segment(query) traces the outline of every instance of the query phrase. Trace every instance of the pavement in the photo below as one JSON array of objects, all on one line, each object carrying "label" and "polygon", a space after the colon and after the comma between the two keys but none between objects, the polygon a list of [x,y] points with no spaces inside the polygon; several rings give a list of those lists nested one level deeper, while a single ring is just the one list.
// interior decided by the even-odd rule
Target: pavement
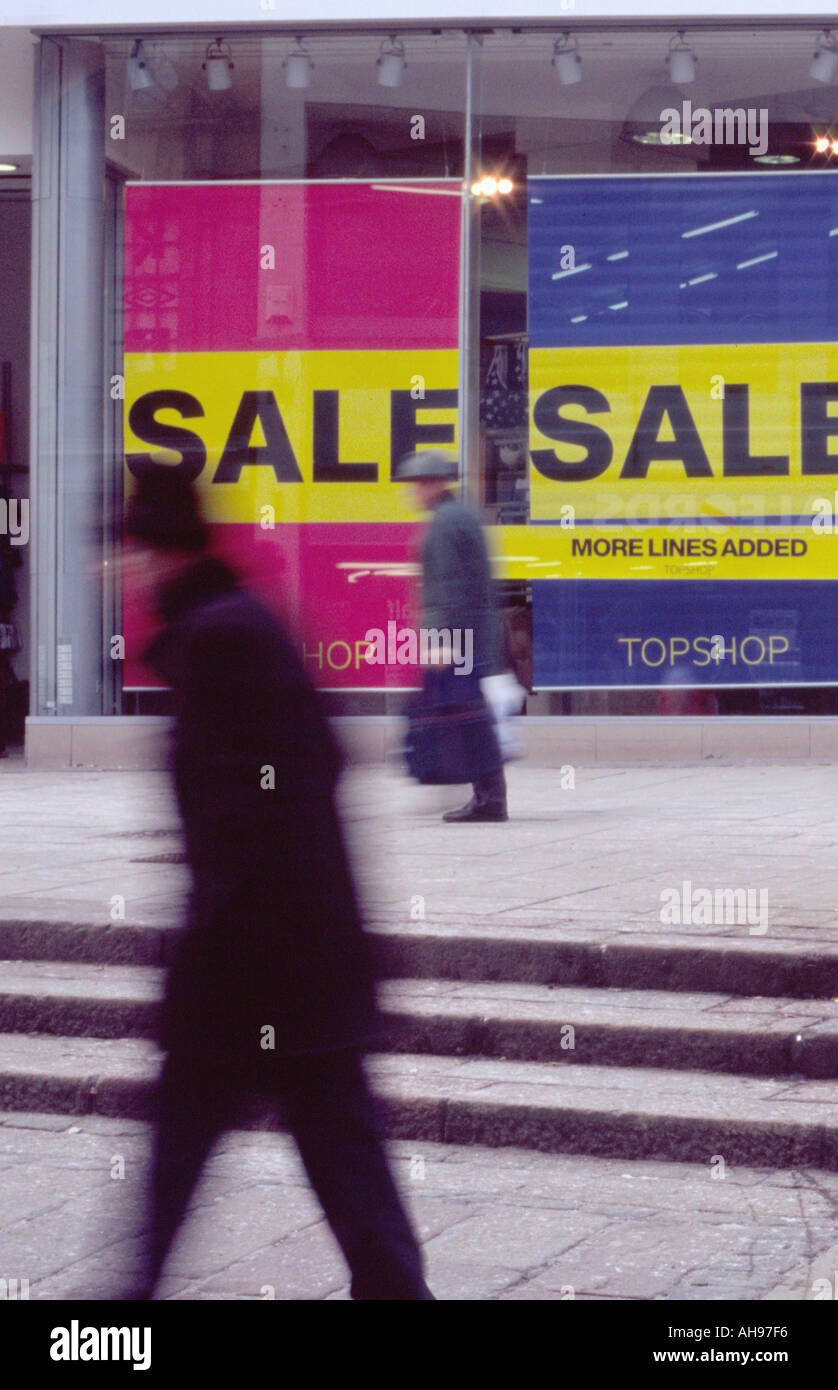
[{"label": "pavement", "polygon": [[[445,826],[439,812],[461,799],[458,789],[418,789],[389,769],[353,768],[343,782],[344,813],[371,929],[388,977],[382,994],[390,1034],[369,1066],[386,1114],[397,1174],[426,1249],[431,1284],[444,1299],[810,1299],[838,1294],[838,1036],[838,936],[835,926],[838,830],[831,763],[707,763],[702,764],[556,767],[510,766],[510,822],[501,825]],[[5,1218],[0,1278],[29,1280],[30,1298],[104,1297],[130,1272],[142,1219],[148,1128],[141,1117],[159,1060],[150,1038],[157,1000],[186,885],[177,816],[164,773],[29,770],[11,758],[0,769],[6,815],[0,874],[0,1157]],[[285,1136],[256,1129],[226,1135],[212,1160],[162,1293],[171,1298],[346,1298],[343,1265]],[[696,891],[752,890],[751,919],[695,908]],[[687,922],[660,918],[673,892],[694,902]]]},{"label": "pavement", "polygon": [[[826,763],[591,766],[574,769],[574,788],[563,788],[560,768],[514,764],[508,769],[510,822],[496,825],[444,825],[438,813],[464,799],[461,789],[418,788],[394,773],[374,768],[354,768],[344,780],[343,801],[369,916],[374,925],[416,927],[419,922],[494,930],[521,926],[531,933],[559,929],[566,938],[609,940],[630,935],[669,943],[707,940],[826,949],[838,953],[834,905],[838,883],[838,770]],[[0,764],[0,781],[6,812],[0,870],[3,917],[21,919],[110,924],[114,895],[125,898],[127,925],[171,926],[173,898],[184,888],[177,817],[165,773],[30,770],[11,758]],[[767,928],[759,934],[748,925],[661,925],[661,890],[681,887],[686,880],[696,888],[747,887],[767,894]]]},{"label": "pavement", "polygon": [[[431,1289],[442,1300],[714,1300],[813,1299],[838,1267],[838,1175],[732,1168],[721,1179],[709,1165],[638,1162],[398,1141],[389,1146],[397,1178],[423,1245]],[[148,1144],[146,1126],[122,1120],[15,1113],[0,1123],[0,1179],[4,1200],[3,1277],[29,1280],[29,1299],[111,1298],[129,1282],[137,1263]],[[178,1299],[346,1299],[349,1289],[342,1258],[306,1182],[294,1149],[286,1136],[239,1132],[224,1137],[209,1161],[160,1288],[160,1297]]]}]

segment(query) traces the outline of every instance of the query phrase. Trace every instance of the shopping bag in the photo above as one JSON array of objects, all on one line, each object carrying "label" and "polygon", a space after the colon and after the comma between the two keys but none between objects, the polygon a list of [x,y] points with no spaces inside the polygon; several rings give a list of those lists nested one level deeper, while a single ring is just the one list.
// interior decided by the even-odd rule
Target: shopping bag
[{"label": "shopping bag", "polygon": [[508,671],[485,677],[480,682],[481,690],[495,721],[498,744],[504,762],[523,758],[526,751],[520,725],[520,716],[527,691],[518,683],[512,672]]},{"label": "shopping bag", "polygon": [[451,785],[467,783],[498,772],[502,761],[493,718],[476,680],[455,677],[450,671],[428,672],[422,692],[407,708],[407,728],[404,750],[408,774],[423,785]]}]

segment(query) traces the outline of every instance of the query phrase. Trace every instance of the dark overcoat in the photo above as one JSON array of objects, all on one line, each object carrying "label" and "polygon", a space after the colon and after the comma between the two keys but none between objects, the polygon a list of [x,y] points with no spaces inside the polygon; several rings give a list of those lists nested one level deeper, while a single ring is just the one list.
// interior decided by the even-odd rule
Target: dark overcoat
[{"label": "dark overcoat", "polygon": [[193,880],[188,923],[170,970],[160,1036],[164,1047],[242,1066],[261,1058],[362,1045],[375,1030],[374,988],[370,957],[335,803],[335,789],[343,760],[296,650],[273,614],[238,585],[232,572],[219,560],[204,557],[164,590],[160,606],[166,625],[152,644],[147,657],[177,692],[173,771]]},{"label": "dark overcoat", "polygon": [[499,662],[499,634],[490,561],[486,542],[479,519],[469,506],[445,490],[433,505],[433,514],[424,536],[421,555],[422,575],[422,625],[426,628],[470,629],[473,635],[473,654],[475,673],[478,678],[495,673]]},{"label": "dark overcoat", "polygon": [[426,784],[484,783],[488,778],[497,778],[502,770],[502,758],[493,721],[479,682],[497,671],[501,652],[489,554],[481,523],[471,508],[446,490],[432,504],[432,517],[422,541],[422,626],[427,629],[471,631],[473,669],[468,671],[463,662],[445,667],[428,666],[423,675],[422,697],[408,705],[407,766],[411,776]]}]

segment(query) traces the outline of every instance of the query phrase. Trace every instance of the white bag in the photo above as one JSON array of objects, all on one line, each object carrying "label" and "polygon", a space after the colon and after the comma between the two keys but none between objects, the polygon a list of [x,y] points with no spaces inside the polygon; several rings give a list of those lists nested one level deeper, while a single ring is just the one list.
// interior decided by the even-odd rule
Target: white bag
[{"label": "white bag", "polygon": [[526,751],[519,720],[527,692],[518,682],[511,671],[482,678],[480,682],[481,690],[495,721],[500,750],[504,762],[523,758]]}]

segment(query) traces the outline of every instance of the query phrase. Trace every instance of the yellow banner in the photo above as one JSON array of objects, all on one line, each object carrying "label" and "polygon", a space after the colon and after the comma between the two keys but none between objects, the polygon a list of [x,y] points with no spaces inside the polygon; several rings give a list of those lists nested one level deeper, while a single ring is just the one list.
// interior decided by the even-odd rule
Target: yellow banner
[{"label": "yellow banner", "polygon": [[833,498],[838,482],[838,344],[755,344],[564,349],[533,348],[529,356],[531,412],[531,518],[550,521],[575,513],[576,520],[793,517],[813,515],[816,499]]},{"label": "yellow banner", "polygon": [[749,580],[838,579],[838,535],[805,527],[691,526],[614,526],[565,528],[547,525],[489,528],[490,545],[495,540],[493,566],[496,579],[696,579]]},{"label": "yellow banner", "polygon": [[194,472],[209,522],[260,522],[265,506],[274,508],[274,522],[416,521],[411,488],[391,481],[392,470],[403,454],[433,444],[457,454],[458,355],[457,350],[130,354],[126,357],[125,452],[129,467],[132,457],[149,456],[161,463],[187,463]]}]

